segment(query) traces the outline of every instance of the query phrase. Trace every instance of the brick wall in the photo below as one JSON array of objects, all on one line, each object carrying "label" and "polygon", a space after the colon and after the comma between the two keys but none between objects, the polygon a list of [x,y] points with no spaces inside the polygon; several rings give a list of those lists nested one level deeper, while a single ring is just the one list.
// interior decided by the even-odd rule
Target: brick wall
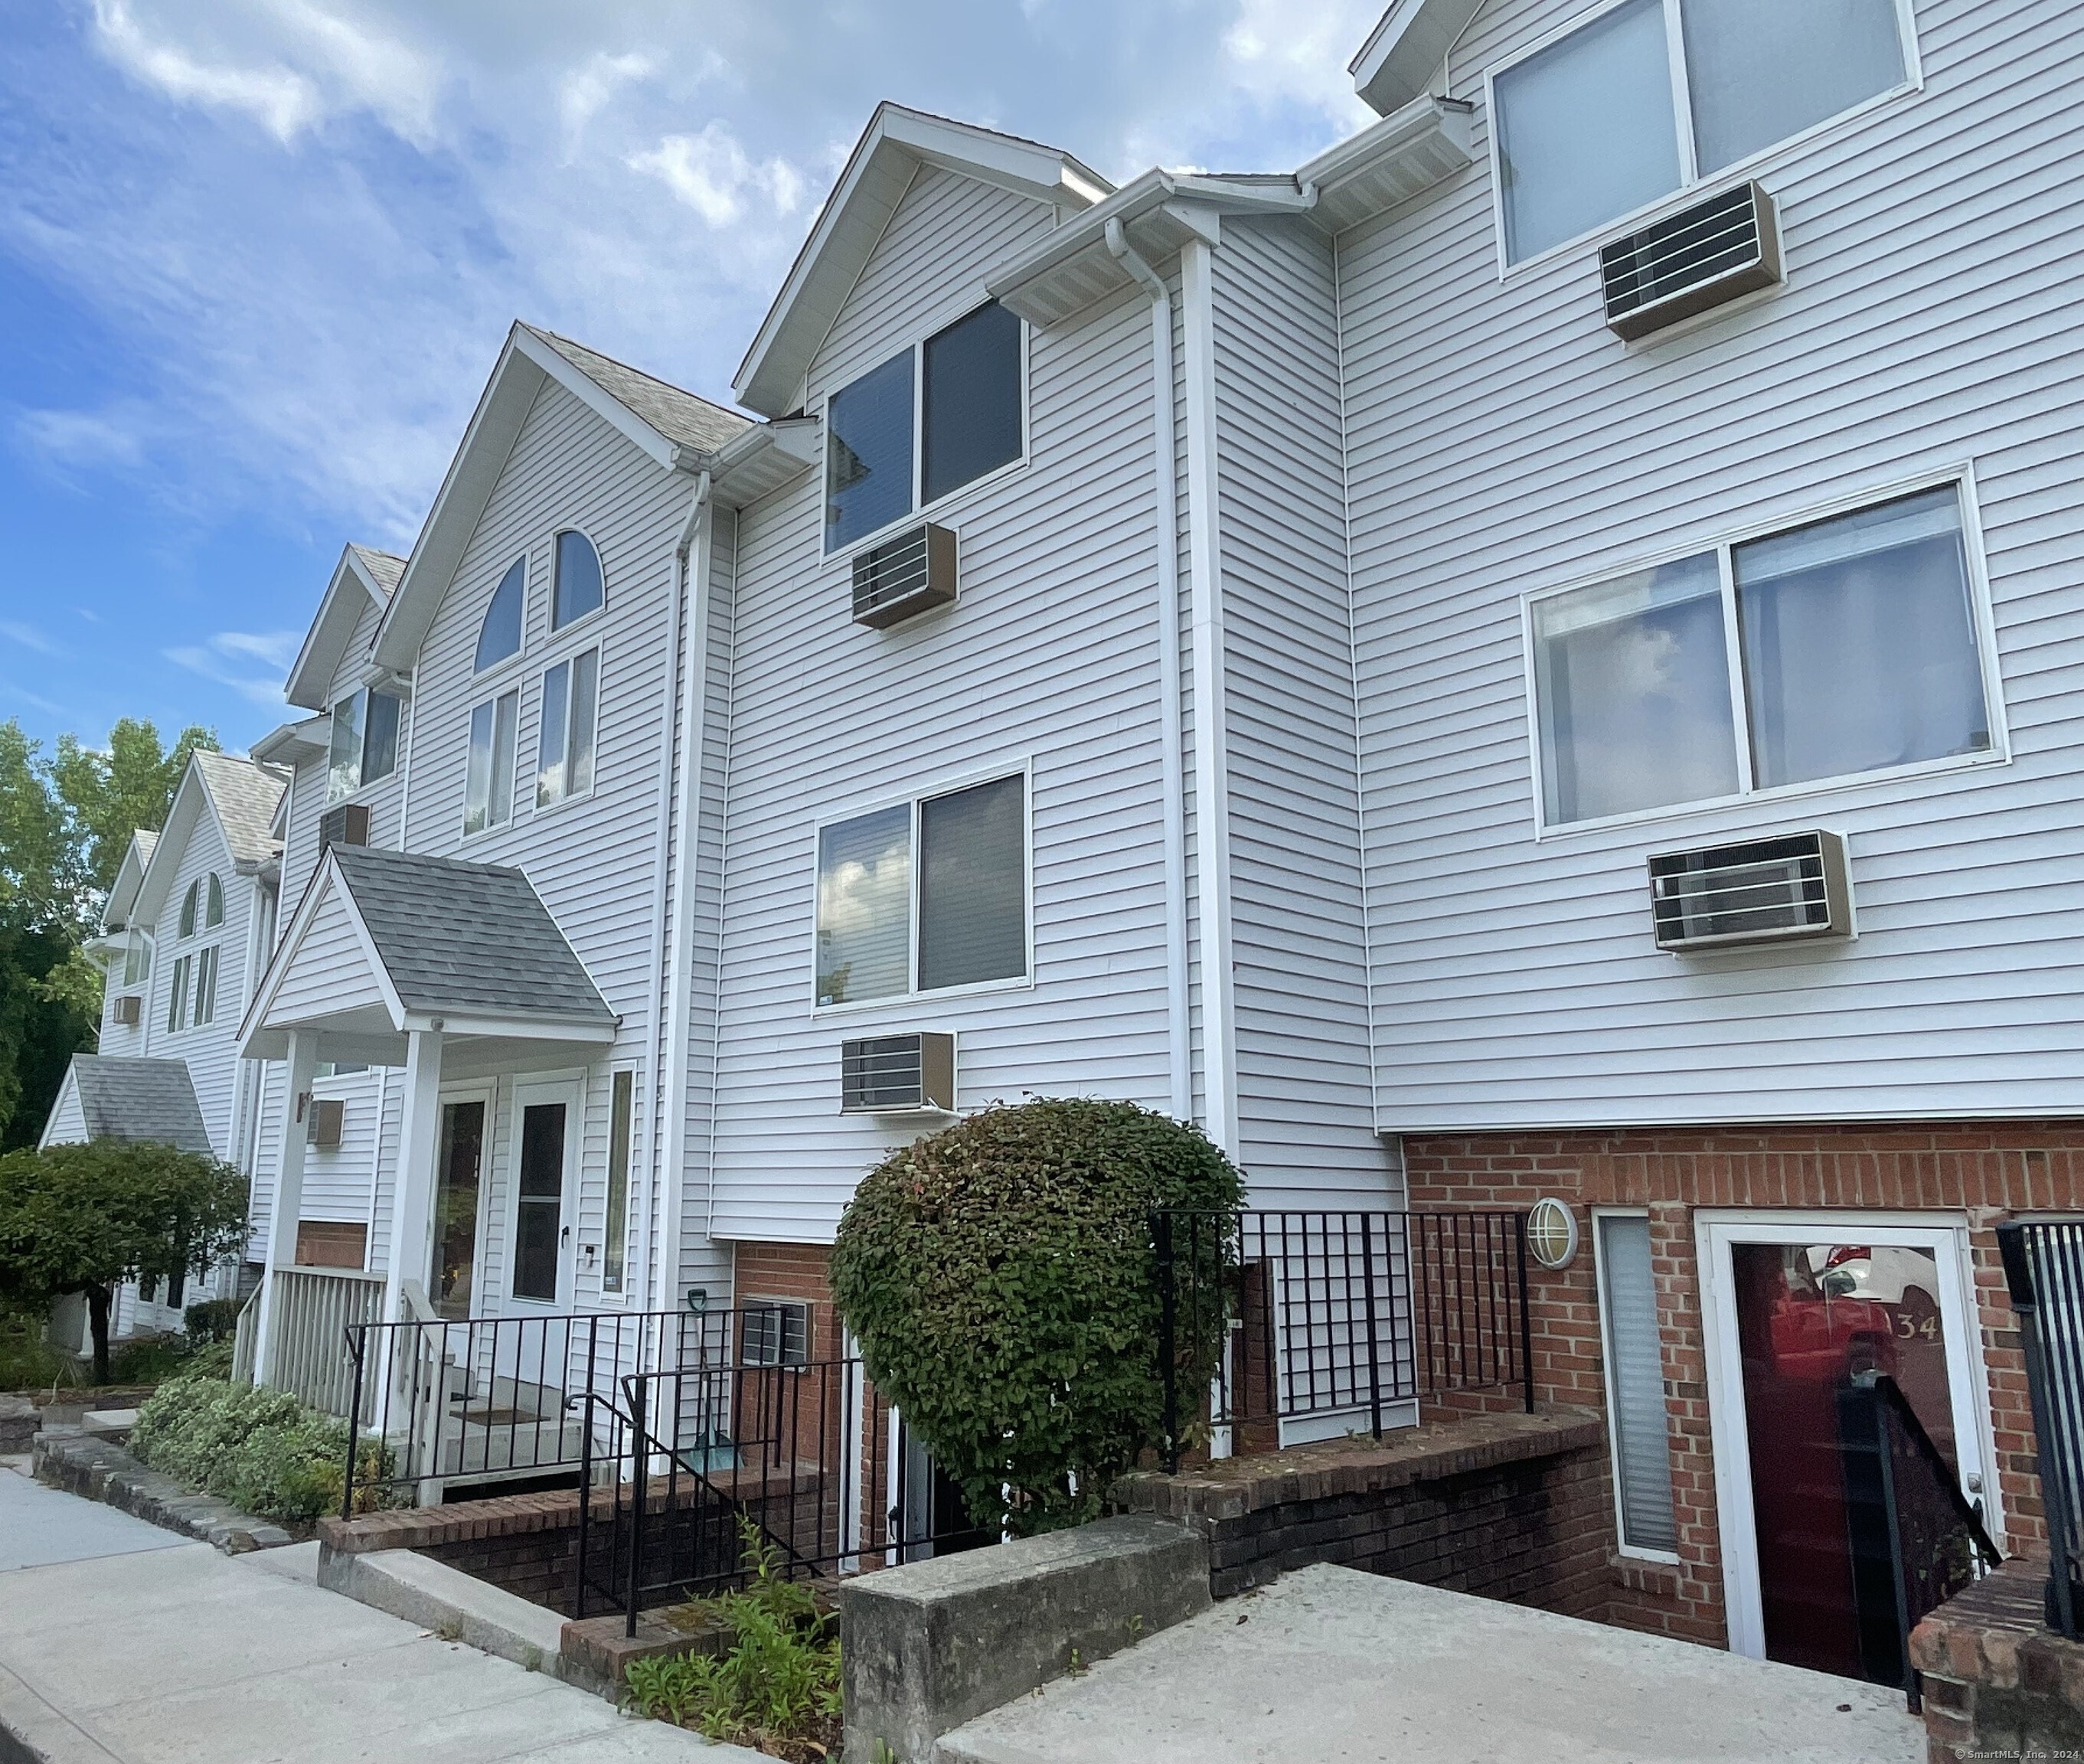
[{"label": "brick wall", "polygon": [[[576,1489],[497,1498],[319,1521],[319,1541],[328,1550],[349,1554],[400,1548],[413,1549],[544,1607],[570,1615],[576,1585],[579,1495]],[[597,1490],[593,1516],[608,1524],[612,1507],[609,1497]]]},{"label": "brick wall", "polygon": [[1921,1673],[1930,1764],[1963,1764],[1982,1759],[2072,1758],[2084,1756],[2084,1647],[2051,1632],[2042,1620],[2048,1565],[2045,1557],[2015,1558],[1928,1616],[1912,1634],[1909,1655]]},{"label": "brick wall", "polygon": [[840,1326],[832,1308],[827,1274],[830,1249],[824,1245],[744,1242],[735,1245],[734,1304],[740,1307],[764,1298],[806,1301],[814,1305],[811,1358],[820,1359],[840,1358]]},{"label": "brick wall", "polygon": [[[2084,1121],[1673,1130],[1411,1137],[1403,1145],[1412,1206],[1524,1207],[1544,1194],[1569,1200],[1588,1235],[1591,1206],[1613,1205],[1647,1210],[1657,1284],[1681,1563],[1676,1567],[1616,1558],[1610,1616],[1616,1622],[1718,1645],[1726,1639],[1693,1214],[1694,1208],[1944,1210],[1968,1216],[2002,1507],[2010,1548],[2044,1539],[2023,1356],[2004,1287],[1993,1227],[2013,1211],[2075,1208],[2084,1194]],[[1588,1246],[1560,1274],[1533,1269],[1534,1373],[1543,1400],[1604,1407],[1595,1265]]]}]

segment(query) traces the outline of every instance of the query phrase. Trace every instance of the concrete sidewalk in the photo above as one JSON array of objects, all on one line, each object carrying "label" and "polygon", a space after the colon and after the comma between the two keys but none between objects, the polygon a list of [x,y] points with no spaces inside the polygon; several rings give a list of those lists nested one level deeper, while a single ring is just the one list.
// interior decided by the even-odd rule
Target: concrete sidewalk
[{"label": "concrete sidewalk", "polygon": [[316,1544],[228,1558],[124,1515],[0,1470],[0,1564],[20,1564],[0,1571],[0,1762],[66,1764],[760,1764],[756,1753],[619,1713],[605,1701],[521,1667],[437,1638],[315,1584]]},{"label": "concrete sidewalk", "polygon": [[1288,1575],[1266,1591],[1228,1601],[942,1737],[936,1764],[1919,1764],[1925,1755],[1923,1726],[1907,1715],[1901,1693],[1339,1567],[1319,1567]]}]

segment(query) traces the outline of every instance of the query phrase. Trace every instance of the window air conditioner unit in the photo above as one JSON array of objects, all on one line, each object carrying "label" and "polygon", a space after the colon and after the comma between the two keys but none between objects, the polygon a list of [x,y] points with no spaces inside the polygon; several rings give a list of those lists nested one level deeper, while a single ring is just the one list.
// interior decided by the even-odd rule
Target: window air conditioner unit
[{"label": "window air conditioner unit", "polygon": [[890,626],[957,599],[957,536],[951,530],[929,522],[857,553],[852,560],[852,616],[854,621],[877,628]]},{"label": "window air conditioner unit", "polygon": [[116,1024],[128,1027],[138,1027],[142,1019],[142,1000],[138,995],[126,994],[116,997],[112,1003],[112,1020]]},{"label": "window air conditioner unit", "polygon": [[307,1145],[321,1148],[337,1148],[341,1144],[344,1128],[345,1100],[337,1098],[314,1098],[310,1101],[306,1117]]},{"label": "window air conditioner unit", "polygon": [[1784,279],[1773,200],[1759,184],[1749,181],[1650,224],[1601,248],[1600,265],[1606,315],[1609,327],[1624,339],[1640,337]]},{"label": "window air conditioner unit", "polygon": [[1653,855],[1648,859],[1656,941],[1661,949],[1688,952],[1743,944],[1851,935],[1852,905],[1844,837],[1831,832],[1810,831],[1727,846]]},{"label": "window air conditioner unit", "polygon": [[326,812],[322,819],[320,833],[320,854],[333,845],[366,846],[369,843],[370,811],[366,804],[349,804]]},{"label": "window air conditioner unit", "polygon": [[950,1113],[955,1108],[955,1037],[946,1033],[920,1033],[864,1037],[841,1042],[842,1113]]}]

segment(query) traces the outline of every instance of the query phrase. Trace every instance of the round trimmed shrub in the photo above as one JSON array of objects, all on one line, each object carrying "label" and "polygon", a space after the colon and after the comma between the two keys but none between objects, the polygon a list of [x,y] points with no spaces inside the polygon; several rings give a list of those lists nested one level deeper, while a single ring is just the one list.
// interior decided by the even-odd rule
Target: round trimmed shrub
[{"label": "round trimmed shrub", "polygon": [[[962,1490],[973,1523],[1028,1534],[1097,1517],[1108,1486],[1160,1439],[1164,1414],[1152,1216],[1158,1208],[1235,1209],[1242,1190],[1238,1170],[1198,1129],[1130,1103],[1045,1099],[992,1108],[889,1155],[862,1181],[841,1223],[831,1262],[831,1289],[872,1379]],[[1217,1351],[1221,1320],[1211,1319],[1208,1340],[1175,1344],[1182,1392],[1198,1393]]]}]

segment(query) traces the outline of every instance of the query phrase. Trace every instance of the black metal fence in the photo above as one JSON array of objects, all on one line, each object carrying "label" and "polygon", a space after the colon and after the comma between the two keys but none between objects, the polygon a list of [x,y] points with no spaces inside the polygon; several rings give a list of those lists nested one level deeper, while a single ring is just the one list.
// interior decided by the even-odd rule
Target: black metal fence
[{"label": "black metal fence", "polygon": [[587,1450],[580,1404],[588,1393],[612,1392],[620,1376],[653,1366],[694,1361],[731,1334],[728,1317],[684,1312],[621,1312],[577,1315],[436,1319],[353,1324],[345,1329],[349,1387],[348,1463],[342,1515],[436,1499],[452,1487],[567,1475],[575,1482]]},{"label": "black metal fence", "polygon": [[1997,1229],[2010,1300],[2018,1320],[2027,1362],[2040,1484],[2050,1544],[2050,1575],[2045,1601],[2048,1626],[2071,1640],[2084,1639],[2084,1219],[2006,1223]]},{"label": "black metal fence", "polygon": [[1519,1388],[1526,1410],[1534,1409],[1525,1214],[1511,1211],[1292,1211],[1218,1212],[1170,1210],[1154,1218],[1167,1466],[1176,1469],[1182,1452],[1230,1429],[1232,1448],[1278,1444],[1281,1423],[1313,1421],[1382,1432],[1386,1410],[1450,1392]]}]

